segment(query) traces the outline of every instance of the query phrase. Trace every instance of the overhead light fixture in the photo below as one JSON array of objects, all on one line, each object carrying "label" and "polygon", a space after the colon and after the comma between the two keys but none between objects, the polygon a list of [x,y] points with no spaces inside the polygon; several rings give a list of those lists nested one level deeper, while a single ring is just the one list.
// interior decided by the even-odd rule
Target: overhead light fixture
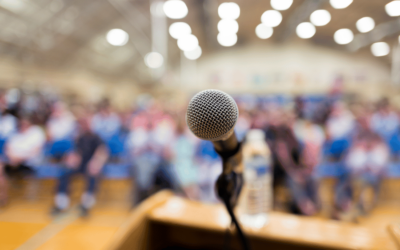
[{"label": "overhead light fixture", "polygon": [[349,29],[338,29],[334,34],[334,38],[335,42],[341,45],[347,44],[354,40],[354,36],[353,32]]},{"label": "overhead light fixture", "polygon": [[218,22],[218,31],[221,33],[237,33],[239,28],[239,26],[236,20],[228,19],[223,19]]},{"label": "overhead light fixture", "polygon": [[187,23],[183,22],[174,22],[176,23],[172,23],[169,28],[169,32],[172,37],[176,39],[178,39],[183,36],[191,34],[191,28]]},{"label": "overhead light fixture", "polygon": [[261,17],[261,22],[265,25],[269,27],[274,27],[278,26],[281,22],[282,20],[282,16],[280,12],[275,10],[268,10],[264,12]]},{"label": "overhead light fixture", "polygon": [[197,46],[198,48],[199,43],[197,37],[191,34],[190,34],[179,38],[177,42],[179,48],[184,51],[189,51],[194,50]]},{"label": "overhead light fixture", "polygon": [[270,38],[273,34],[273,28],[271,27],[269,27],[261,23],[261,24],[258,25],[255,30],[257,36],[261,39],[266,39]]},{"label": "overhead light fixture", "polygon": [[217,37],[219,44],[225,47],[230,47],[236,44],[237,42],[237,35],[233,33],[219,33]]},{"label": "overhead light fixture", "polygon": [[160,53],[156,52],[149,52],[145,57],[145,64],[150,68],[151,68],[155,69],[160,67],[163,65],[164,59],[162,55]]},{"label": "overhead light fixture", "polygon": [[314,36],[316,32],[316,28],[315,27],[312,23],[308,22],[303,22],[298,25],[296,29],[296,32],[299,37],[303,39],[308,39]]},{"label": "overhead light fixture", "polygon": [[330,0],[330,3],[333,8],[338,9],[343,9],[348,7],[353,1],[354,0]]},{"label": "overhead light fixture", "polygon": [[199,46],[193,50],[189,51],[184,51],[184,54],[187,59],[192,60],[196,60],[201,56],[202,52],[202,50],[200,46]]},{"label": "overhead light fixture", "polygon": [[365,33],[370,31],[374,29],[375,25],[375,24],[374,20],[370,17],[363,17],[356,22],[356,26],[358,30],[362,33]]},{"label": "overhead light fixture", "polygon": [[385,9],[387,14],[390,16],[400,16],[400,1],[392,1],[385,5]]},{"label": "overhead light fixture", "polygon": [[371,51],[374,56],[379,57],[388,55],[390,51],[390,49],[389,45],[385,42],[377,42],[371,45]]},{"label": "overhead light fixture", "polygon": [[186,16],[188,13],[188,9],[186,5],[183,1],[179,0],[169,0],[164,3],[163,8],[164,12],[166,16],[172,19],[180,19],[186,17]]},{"label": "overhead light fixture", "polygon": [[276,10],[282,11],[286,10],[290,8],[293,2],[293,0],[271,0],[271,3],[270,1],[272,8],[274,8]]},{"label": "overhead light fixture", "polygon": [[317,10],[312,13],[310,17],[310,22],[316,26],[323,26],[329,23],[331,19],[331,17],[330,13],[326,10],[320,9],[322,10]]},{"label": "overhead light fixture", "polygon": [[112,29],[107,33],[106,38],[108,42],[109,43],[114,46],[121,46],[125,45],[128,41],[129,40],[129,36],[128,33],[121,29]]},{"label": "overhead light fixture", "polygon": [[21,0],[0,0],[0,6],[3,7],[3,8],[15,13],[19,13],[25,9],[27,7],[25,2]]},{"label": "overhead light fixture", "polygon": [[240,15],[240,9],[239,5],[233,2],[224,2],[226,3],[221,3],[218,8],[218,14],[221,19],[237,19]]}]

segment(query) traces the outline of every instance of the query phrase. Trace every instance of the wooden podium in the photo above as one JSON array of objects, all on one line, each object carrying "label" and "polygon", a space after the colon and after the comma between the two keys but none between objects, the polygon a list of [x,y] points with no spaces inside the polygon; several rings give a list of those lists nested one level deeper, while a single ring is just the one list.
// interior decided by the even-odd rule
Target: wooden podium
[{"label": "wooden podium", "polygon": [[[136,209],[132,213],[128,220],[116,233],[111,245],[105,249],[114,250],[156,250],[173,249],[220,250],[224,249],[224,240],[226,236],[226,229],[230,223],[230,218],[222,205],[208,204],[192,201],[177,197],[168,191],[162,191],[147,199]],[[283,249],[365,249],[397,249],[396,244],[386,229],[369,228],[343,222],[329,221],[325,219],[303,217],[275,212],[271,212],[267,225],[260,229],[244,228],[245,233],[249,239],[252,250],[265,249]],[[235,231],[231,237],[230,250],[241,250],[241,245]]]}]

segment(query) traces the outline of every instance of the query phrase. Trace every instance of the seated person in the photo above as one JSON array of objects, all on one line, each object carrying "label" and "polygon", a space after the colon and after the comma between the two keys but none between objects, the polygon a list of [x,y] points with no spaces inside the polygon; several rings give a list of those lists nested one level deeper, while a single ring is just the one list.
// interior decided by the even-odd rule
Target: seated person
[{"label": "seated person", "polygon": [[[350,173],[347,184],[352,189],[352,198],[347,200],[347,208],[353,218],[351,219],[356,219],[359,214],[369,212],[369,211],[377,201],[380,184],[381,180],[385,173],[385,169],[389,161],[390,156],[390,152],[387,146],[378,134],[367,132],[357,136],[356,141],[350,150],[346,160],[346,164]],[[365,195],[368,188],[371,188],[373,192],[372,198],[368,200],[365,199]]]},{"label": "seated person", "polygon": [[190,134],[184,121],[180,120],[177,125],[177,128],[175,137],[171,144],[172,152],[172,164],[176,179],[175,181],[177,181],[182,189],[186,197],[193,199],[198,199],[200,196],[200,191],[198,186],[199,178],[199,170],[197,165],[194,160],[196,151],[196,138],[193,138],[194,136]]},{"label": "seated person", "polygon": [[292,114],[277,110],[270,113],[271,119],[266,130],[266,134],[267,142],[271,148],[273,169],[273,177],[274,203],[275,209],[281,210],[285,201],[281,201],[283,195],[280,191],[283,186],[287,186],[295,203],[291,208],[292,212],[299,213],[307,215],[311,215],[317,212],[316,197],[311,191],[315,190],[311,176],[310,168],[303,163],[304,160],[302,156],[301,146],[294,134],[292,120]]},{"label": "seated person", "polygon": [[384,141],[389,142],[391,137],[396,133],[400,126],[400,121],[398,115],[393,109],[390,105],[389,101],[387,99],[383,99],[378,103],[376,112],[373,113],[370,122],[370,126],[372,131],[380,136]]},{"label": "seated person", "polygon": [[95,198],[94,194],[96,189],[96,185],[102,169],[108,157],[108,152],[107,148],[99,136],[94,133],[93,132],[90,127],[90,120],[86,117],[79,119],[78,123],[79,127],[79,134],[75,142],[75,148],[72,152],[68,153],[64,159],[65,167],[61,175],[58,180],[57,193],[55,199],[55,205],[53,209],[53,214],[57,214],[68,208],[70,201],[68,195],[70,180],[73,175],[79,173],[83,174],[86,178],[87,184],[86,192],[81,196],[81,205],[80,207],[82,216],[87,216],[89,210],[95,203]]},{"label": "seated person", "polygon": [[328,152],[326,152],[326,156],[329,156],[329,160],[338,162],[342,160],[347,151],[350,144],[349,139],[356,128],[355,118],[352,113],[348,109],[345,104],[340,102],[336,102],[332,107],[332,110],[327,120],[326,124],[326,128]]},{"label": "seated person", "polygon": [[152,104],[149,108],[138,113],[133,118],[131,124],[131,131],[128,136],[127,145],[132,161],[131,171],[134,178],[133,202],[133,206],[135,206],[148,197],[160,189],[167,188],[174,188],[174,184],[171,163],[171,143],[174,138],[175,123],[170,116],[163,112],[157,104]]},{"label": "seated person", "polygon": [[91,123],[91,127],[94,133],[95,133],[101,137],[101,138],[104,142],[108,142],[108,140],[117,133],[118,133],[120,128],[121,128],[121,122],[119,116],[114,112],[112,110],[108,100],[104,100],[99,106],[99,112],[94,115],[92,120]]},{"label": "seated person", "polygon": [[[5,174],[10,175],[32,174],[41,161],[42,151],[45,141],[45,135],[42,129],[38,126],[32,124],[30,117],[26,116],[22,116],[19,122],[18,131],[10,137],[5,146],[5,157],[0,165],[0,179],[2,184],[0,187],[3,191],[7,189],[7,182]],[[5,203],[6,199],[6,195],[2,195],[2,202]]]},{"label": "seated person", "polygon": [[46,125],[46,128],[49,142],[50,142],[50,155],[56,158],[60,158],[73,146],[71,141],[76,127],[75,120],[74,116],[69,112],[64,104],[60,102],[56,102],[52,108],[52,112]]}]

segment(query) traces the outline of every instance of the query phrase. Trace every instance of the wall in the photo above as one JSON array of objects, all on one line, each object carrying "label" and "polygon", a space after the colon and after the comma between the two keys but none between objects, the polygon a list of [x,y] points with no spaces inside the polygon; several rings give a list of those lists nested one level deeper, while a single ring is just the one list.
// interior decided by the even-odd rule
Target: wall
[{"label": "wall", "polygon": [[367,55],[354,54],[324,47],[320,47],[304,43],[295,43],[284,45],[254,45],[243,47],[225,49],[220,52],[204,56],[198,60],[197,69],[185,74],[193,76],[181,83],[181,87],[191,92],[207,88],[216,88],[235,93],[245,92],[256,93],[326,93],[334,87],[341,86],[347,91],[354,92],[362,92],[366,95],[379,95],[390,89],[390,68],[382,61]]},{"label": "wall", "polygon": [[48,69],[37,67],[33,65],[26,65],[8,58],[2,58],[0,61],[0,87],[4,88],[21,87],[25,89],[56,92],[61,95],[72,95],[77,96],[79,100],[95,102],[105,97],[109,98],[115,106],[122,108],[132,105],[133,97],[137,95],[138,91],[137,85],[134,81],[128,80],[119,80],[105,79],[97,76],[93,73],[82,69]]}]

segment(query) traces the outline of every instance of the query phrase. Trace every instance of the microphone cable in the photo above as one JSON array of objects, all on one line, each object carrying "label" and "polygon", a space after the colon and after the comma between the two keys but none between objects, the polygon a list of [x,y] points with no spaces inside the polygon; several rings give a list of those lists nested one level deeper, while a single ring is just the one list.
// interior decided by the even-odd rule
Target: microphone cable
[{"label": "microphone cable", "polygon": [[233,211],[233,209],[229,201],[229,199],[225,199],[224,197],[223,201],[231,218],[232,221],[236,227],[238,234],[242,244],[243,250],[251,250],[247,239],[243,232],[239,223]]}]

